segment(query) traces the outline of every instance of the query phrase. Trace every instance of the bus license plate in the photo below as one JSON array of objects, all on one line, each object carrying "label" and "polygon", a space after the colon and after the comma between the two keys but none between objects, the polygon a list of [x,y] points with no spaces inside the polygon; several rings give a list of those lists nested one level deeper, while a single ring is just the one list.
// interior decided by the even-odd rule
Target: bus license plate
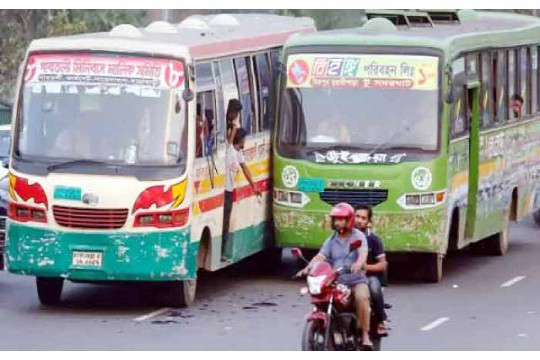
[{"label": "bus license plate", "polygon": [[74,251],[72,255],[72,265],[75,266],[102,267],[102,252]]}]

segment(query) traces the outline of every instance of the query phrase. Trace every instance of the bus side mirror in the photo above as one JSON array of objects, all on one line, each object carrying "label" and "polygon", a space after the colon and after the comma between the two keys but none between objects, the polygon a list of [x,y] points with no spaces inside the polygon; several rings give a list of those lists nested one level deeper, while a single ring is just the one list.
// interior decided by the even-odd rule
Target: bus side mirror
[{"label": "bus side mirror", "polygon": [[445,101],[447,104],[451,104],[454,103],[455,99],[455,96],[453,91],[449,91],[446,95],[445,97]]},{"label": "bus side mirror", "polygon": [[193,100],[194,96],[194,92],[190,89],[185,89],[182,93],[182,99],[187,102]]},{"label": "bus side mirror", "polygon": [[350,244],[349,251],[352,252],[356,250],[361,247],[362,241],[363,240],[358,239],[356,240],[355,240]]}]

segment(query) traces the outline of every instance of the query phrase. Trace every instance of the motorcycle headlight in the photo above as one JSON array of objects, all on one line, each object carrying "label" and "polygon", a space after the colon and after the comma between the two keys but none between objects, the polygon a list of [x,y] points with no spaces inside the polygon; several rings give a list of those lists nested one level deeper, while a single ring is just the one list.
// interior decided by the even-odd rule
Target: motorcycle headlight
[{"label": "motorcycle headlight", "polygon": [[310,294],[315,295],[319,295],[322,291],[322,286],[324,281],[326,277],[325,275],[320,275],[322,276],[308,276],[307,281]]}]

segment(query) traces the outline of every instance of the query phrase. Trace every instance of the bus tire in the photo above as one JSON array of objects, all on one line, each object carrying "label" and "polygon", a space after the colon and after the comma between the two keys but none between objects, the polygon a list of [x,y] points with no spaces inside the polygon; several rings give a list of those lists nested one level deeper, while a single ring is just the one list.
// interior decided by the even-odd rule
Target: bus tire
[{"label": "bus tire", "polygon": [[64,279],[60,278],[54,278],[36,277],[36,284],[38,296],[41,304],[47,306],[54,306],[59,304],[61,299],[61,295],[63,287]]},{"label": "bus tire", "polygon": [[178,308],[182,308],[191,306],[195,300],[196,293],[197,279],[192,279],[181,281],[176,281],[169,284],[165,289],[166,293],[165,296],[165,302],[167,306]]},{"label": "bus tire", "polygon": [[429,253],[425,254],[425,258],[423,264],[424,265],[423,278],[426,282],[433,283],[438,283],[442,280],[443,272],[443,255],[438,253]]},{"label": "bus tire", "polygon": [[269,248],[264,250],[261,254],[260,259],[262,263],[259,264],[264,272],[272,274],[280,267],[282,258],[282,249],[273,247],[274,248]]},{"label": "bus tire", "polygon": [[539,225],[540,225],[540,210],[537,210],[537,211],[533,213],[533,218],[536,224]]},{"label": "bus tire", "polygon": [[491,236],[484,240],[485,251],[486,255],[497,256],[501,256],[505,255],[508,249],[509,241],[509,223],[504,230],[498,233]]}]

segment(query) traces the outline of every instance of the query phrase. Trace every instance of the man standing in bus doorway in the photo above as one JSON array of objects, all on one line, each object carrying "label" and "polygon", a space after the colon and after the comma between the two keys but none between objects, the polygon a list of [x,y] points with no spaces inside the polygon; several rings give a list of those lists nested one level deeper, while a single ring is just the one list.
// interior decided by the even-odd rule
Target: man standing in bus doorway
[{"label": "man standing in bus doorway", "polygon": [[368,243],[368,256],[364,268],[367,274],[372,304],[376,319],[379,323],[378,328],[378,334],[381,336],[386,336],[388,335],[385,323],[387,319],[387,315],[384,308],[384,300],[382,290],[382,285],[384,282],[384,274],[387,269],[387,263],[382,242],[378,236],[371,231],[372,218],[373,214],[371,206],[367,205],[358,205],[355,209],[355,226],[366,235]]},{"label": "man standing in bus doorway", "polygon": [[522,109],[524,101],[521,95],[517,94],[513,94],[511,98],[511,105],[514,117],[515,118],[520,118],[522,114]]},{"label": "man standing in bus doorway", "polygon": [[252,175],[244,160],[243,153],[247,133],[243,128],[239,128],[238,116],[242,106],[238,100],[232,99],[229,103],[226,117],[227,119],[227,136],[226,159],[226,181],[224,199],[224,207],[223,230],[221,253],[222,254],[221,261],[227,261],[231,260],[226,258],[225,253],[226,245],[229,237],[230,219],[232,211],[234,198],[234,185],[235,179],[240,169],[242,169],[244,175],[248,181],[253,191],[256,196],[261,196],[261,192],[257,189],[252,177]]}]

